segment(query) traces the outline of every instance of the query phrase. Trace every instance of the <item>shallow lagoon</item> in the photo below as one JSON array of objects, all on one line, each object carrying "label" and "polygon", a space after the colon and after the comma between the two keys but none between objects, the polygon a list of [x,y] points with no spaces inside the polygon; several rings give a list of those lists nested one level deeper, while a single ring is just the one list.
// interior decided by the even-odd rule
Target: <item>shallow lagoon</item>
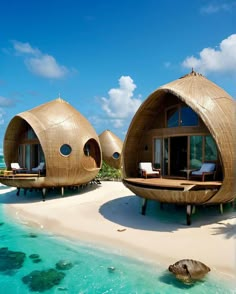
[{"label": "shallow lagoon", "polygon": [[[0,293],[18,294],[27,293],[37,293],[30,291],[28,286],[22,282],[22,278],[35,270],[46,270],[51,268],[55,268],[57,261],[64,260],[74,263],[71,269],[63,271],[65,275],[60,284],[53,287],[49,290],[44,291],[43,293],[69,293],[73,294],[80,293],[88,294],[113,293],[121,294],[144,293],[204,293],[211,294],[222,293],[236,293],[234,286],[217,277],[212,274],[207,275],[204,280],[191,286],[184,285],[176,280],[166,269],[159,266],[144,263],[143,260],[135,260],[122,256],[115,252],[109,252],[104,248],[97,249],[85,243],[68,240],[49,234],[45,234],[38,230],[31,228],[26,225],[21,225],[17,224],[6,214],[1,205],[0,210],[0,248],[7,246],[9,250],[25,252],[26,256],[23,266],[17,270],[5,271],[0,272]],[[38,254],[40,261],[35,264],[29,256],[32,254]]]}]

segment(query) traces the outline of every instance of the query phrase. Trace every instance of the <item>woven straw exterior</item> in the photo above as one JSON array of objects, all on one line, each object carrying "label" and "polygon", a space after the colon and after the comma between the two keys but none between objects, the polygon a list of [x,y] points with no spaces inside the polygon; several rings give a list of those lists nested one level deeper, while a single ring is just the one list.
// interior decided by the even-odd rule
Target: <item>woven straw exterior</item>
[{"label": "woven straw exterior", "polygon": [[[152,154],[149,152],[143,153],[143,141],[149,141],[152,145],[152,140],[155,136],[155,132],[159,129],[163,136],[168,135],[179,135],[177,127],[173,130],[164,128],[162,117],[166,107],[172,105],[178,101],[185,103],[197,113],[201,120],[201,125],[199,129],[193,128],[181,128],[182,136],[185,130],[187,135],[190,129],[193,133],[199,131],[211,134],[215,141],[217,146],[222,168],[223,179],[221,188],[213,193],[206,194],[195,191],[194,202],[198,199],[198,203],[222,203],[231,201],[236,197],[235,180],[236,154],[236,104],[234,99],[221,88],[198,73],[192,71],[191,73],[179,79],[162,86],[155,91],[145,100],[136,113],[131,123],[127,133],[123,148],[123,169],[124,180],[127,178],[137,177],[137,169],[139,161],[152,161]],[[150,191],[129,185],[130,189],[137,194],[145,198],[149,198],[167,202],[183,202],[184,198],[191,192],[177,193],[174,191],[163,191],[166,197],[161,196],[160,191]]]},{"label": "woven straw exterior", "polygon": [[121,168],[122,160],[122,151],[123,143],[120,138],[119,138],[113,133],[109,130],[105,130],[104,132],[99,135],[100,145],[101,143],[102,154],[103,160],[110,166],[114,168],[119,169]]},{"label": "woven straw exterior", "polygon": [[[94,129],[85,117],[84,117],[68,103],[59,98],[55,100],[37,107],[31,110],[16,115],[10,122],[5,133],[4,144],[4,156],[7,167],[9,170],[11,162],[18,162],[18,151],[22,130],[26,123],[33,129],[42,148],[44,154],[46,166],[46,176],[31,180],[24,179],[6,180],[2,179],[0,181],[12,186],[23,187],[50,187],[78,185],[86,183],[95,178],[101,167],[101,149],[99,139]],[[60,148],[63,144],[67,144],[73,149],[69,156],[61,155]],[[89,156],[84,153],[84,147],[87,142],[90,146],[90,152]]]}]

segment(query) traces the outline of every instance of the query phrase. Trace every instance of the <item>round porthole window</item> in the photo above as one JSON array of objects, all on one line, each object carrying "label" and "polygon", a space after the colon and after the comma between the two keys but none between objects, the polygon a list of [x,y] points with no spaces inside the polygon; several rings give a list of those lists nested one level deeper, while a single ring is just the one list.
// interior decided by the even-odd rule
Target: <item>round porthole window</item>
[{"label": "round porthole window", "polygon": [[72,150],[71,146],[67,144],[63,144],[60,148],[60,153],[65,156],[69,156],[72,151]]},{"label": "round porthole window", "polygon": [[118,152],[114,152],[112,156],[113,156],[114,159],[119,159],[120,155]]}]

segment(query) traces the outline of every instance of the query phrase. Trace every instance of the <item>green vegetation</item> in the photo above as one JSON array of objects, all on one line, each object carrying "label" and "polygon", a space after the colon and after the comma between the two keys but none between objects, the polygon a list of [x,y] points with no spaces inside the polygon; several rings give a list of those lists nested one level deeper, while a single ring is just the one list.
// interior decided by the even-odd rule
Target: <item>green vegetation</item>
[{"label": "green vegetation", "polygon": [[99,172],[97,176],[97,179],[104,181],[105,180],[116,180],[118,181],[122,179],[122,173],[121,169],[117,169],[113,168],[107,164],[103,161],[102,166],[102,167]]},{"label": "green vegetation", "polygon": [[7,169],[5,168],[0,168],[0,175],[3,175],[5,170]]}]

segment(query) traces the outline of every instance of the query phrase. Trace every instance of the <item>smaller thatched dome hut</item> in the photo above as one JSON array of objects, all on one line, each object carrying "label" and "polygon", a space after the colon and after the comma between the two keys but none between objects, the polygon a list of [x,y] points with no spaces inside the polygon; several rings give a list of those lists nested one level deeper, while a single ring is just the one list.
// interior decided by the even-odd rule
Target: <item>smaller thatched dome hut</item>
[{"label": "smaller thatched dome hut", "polygon": [[[20,188],[37,188],[62,187],[85,184],[95,178],[101,167],[101,163],[102,159],[99,139],[94,129],[87,119],[68,103],[60,98],[56,100],[46,103],[28,111],[16,115],[10,122],[7,128],[4,139],[4,156],[7,168],[11,170],[11,163],[15,162],[26,169],[26,173],[17,174],[12,177],[2,177],[0,181],[6,185],[13,186]],[[42,162],[45,164],[45,171],[37,177],[31,176],[32,170]]]},{"label": "smaller thatched dome hut", "polygon": [[122,140],[109,130],[106,130],[100,134],[99,137],[100,142],[102,151],[103,160],[110,166],[114,168],[119,169],[121,168],[122,158],[122,150],[123,144]]}]

